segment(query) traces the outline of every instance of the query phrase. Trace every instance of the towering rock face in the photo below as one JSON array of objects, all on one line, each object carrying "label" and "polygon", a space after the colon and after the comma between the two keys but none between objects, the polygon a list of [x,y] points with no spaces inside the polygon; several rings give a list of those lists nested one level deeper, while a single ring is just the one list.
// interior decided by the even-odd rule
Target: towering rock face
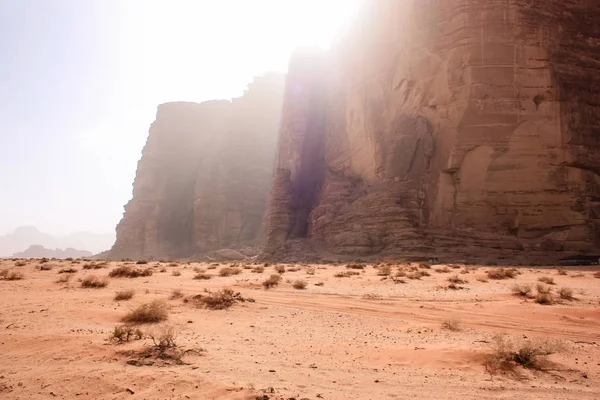
[{"label": "towering rock face", "polygon": [[170,103],[159,105],[156,120],[152,125],[137,171],[132,199],[125,207],[124,217],[117,227],[117,239],[108,256],[112,258],[178,258],[199,255],[218,249],[259,242],[263,234],[263,220],[268,201],[277,146],[277,138],[283,93],[284,77],[278,74],[270,74],[255,79],[243,96],[232,101],[211,101],[203,103]]},{"label": "towering rock face", "polygon": [[600,2],[585,0],[383,0],[366,2],[354,29],[327,53],[298,53],[291,62],[287,80],[278,160],[268,220],[268,255],[288,255],[295,242],[309,243],[313,251],[358,256],[438,257],[449,260],[498,260],[550,262],[567,255],[600,252]]}]

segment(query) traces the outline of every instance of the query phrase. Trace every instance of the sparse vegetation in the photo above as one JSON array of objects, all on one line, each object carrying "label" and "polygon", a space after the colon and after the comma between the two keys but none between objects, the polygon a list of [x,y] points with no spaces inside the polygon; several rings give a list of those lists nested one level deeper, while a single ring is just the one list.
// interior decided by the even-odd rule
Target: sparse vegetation
[{"label": "sparse vegetation", "polygon": [[296,289],[301,290],[306,289],[307,285],[307,282],[303,280],[296,280],[295,282],[294,280],[293,287]]},{"label": "sparse vegetation", "polygon": [[515,278],[517,274],[517,270],[514,268],[497,268],[487,271],[487,274],[490,279],[499,280],[513,278]]},{"label": "sparse vegetation", "polygon": [[461,279],[458,275],[454,275],[454,276],[448,278],[448,281],[455,284],[463,284],[468,283],[468,281]]},{"label": "sparse vegetation", "polygon": [[220,310],[229,308],[236,302],[240,302],[251,301],[251,300],[243,298],[239,292],[234,292],[232,289],[226,288],[219,291],[213,292],[207,290],[205,295],[199,295],[194,297],[194,301],[195,300],[205,307],[214,310]]},{"label": "sparse vegetation", "polygon": [[281,280],[281,276],[277,274],[272,274],[268,279],[263,282],[263,286],[267,289],[273,288],[279,284]]},{"label": "sparse vegetation", "polygon": [[355,271],[341,271],[335,274],[334,273],[334,277],[342,278],[347,277],[355,276],[361,274]]},{"label": "sparse vegetation", "polygon": [[56,282],[57,283],[68,283],[70,280],[72,276],[73,275],[67,274],[66,275],[62,275]]},{"label": "sparse vegetation", "polygon": [[281,265],[276,265],[274,268],[275,270],[278,274],[282,274],[286,272],[285,266]]},{"label": "sparse vegetation", "polygon": [[178,299],[184,297],[184,295],[181,289],[179,288],[174,288],[176,289],[172,289],[171,294],[169,298],[172,300]]},{"label": "sparse vegetation", "polygon": [[378,275],[381,276],[387,276],[391,275],[391,266],[387,265],[383,265],[378,267]]},{"label": "sparse vegetation", "polygon": [[541,284],[537,284],[536,287],[538,293],[548,294],[551,293],[552,289],[549,287],[545,286]]},{"label": "sparse vegetation", "polygon": [[357,269],[361,270],[366,268],[365,264],[353,263],[349,263],[351,264],[347,264],[346,267],[348,269]]},{"label": "sparse vegetation", "polygon": [[442,323],[442,328],[446,330],[455,331],[460,331],[461,329],[461,322],[459,319],[455,318],[449,318],[451,319],[444,320]]},{"label": "sparse vegetation", "polygon": [[595,273],[592,275],[596,278],[600,278],[600,271],[599,271]]},{"label": "sparse vegetation", "polygon": [[208,280],[212,278],[212,275],[204,273],[197,273],[194,277],[193,279],[198,280]]},{"label": "sparse vegetation", "polygon": [[419,268],[424,269],[431,269],[431,264],[427,263],[420,263],[419,266]]},{"label": "sparse vegetation", "polygon": [[116,301],[123,301],[132,299],[135,294],[135,290],[133,289],[128,289],[126,290],[121,290],[117,292],[116,293],[114,299]]},{"label": "sparse vegetation", "polygon": [[0,278],[7,281],[13,281],[20,280],[24,279],[24,274],[18,271],[14,271],[6,269],[1,271],[0,272]]},{"label": "sparse vegetation", "polygon": [[538,281],[551,285],[554,285],[555,283],[553,278],[551,277],[544,276],[539,278],[538,277]]},{"label": "sparse vegetation", "polygon": [[558,293],[561,299],[568,300],[574,300],[573,294],[573,290],[571,288],[565,287],[563,287],[559,289]]},{"label": "sparse vegetation", "polygon": [[15,264],[16,267],[22,267],[27,265],[28,264],[24,261],[17,261]]},{"label": "sparse vegetation", "polygon": [[144,324],[161,322],[167,320],[168,316],[168,304],[163,300],[156,300],[142,305],[126,314],[122,319],[123,322],[133,324]]},{"label": "sparse vegetation", "polygon": [[531,285],[527,284],[516,284],[512,286],[511,290],[513,294],[520,296],[526,297],[530,295],[532,291],[532,289]]},{"label": "sparse vegetation", "polygon": [[139,260],[135,263],[138,265],[141,265],[148,264],[148,261],[146,260]]},{"label": "sparse vegetation", "polygon": [[181,272],[178,270],[173,270],[172,272],[172,276],[181,276]]},{"label": "sparse vegetation", "polygon": [[59,269],[58,274],[62,274],[66,273],[70,274],[78,272],[78,270],[74,268],[64,268],[60,270]]},{"label": "sparse vegetation", "polygon": [[142,331],[138,327],[129,325],[122,325],[118,326],[115,326],[114,329],[109,338],[109,341],[113,342],[118,344],[128,342],[134,340],[141,340],[144,336]]},{"label": "sparse vegetation", "polygon": [[52,264],[40,264],[37,268],[38,270],[43,271],[47,271],[52,270],[53,266]]},{"label": "sparse vegetation", "polygon": [[233,275],[237,275],[241,273],[242,271],[240,268],[236,267],[223,267],[225,268],[220,269],[219,274],[222,277],[227,277]]},{"label": "sparse vegetation", "polygon": [[155,347],[160,351],[164,351],[169,348],[173,348],[177,347],[176,340],[178,335],[178,331],[176,327],[172,325],[162,325],[155,330],[149,333],[149,336],[152,340]]},{"label": "sparse vegetation", "polygon": [[154,273],[151,268],[140,269],[129,266],[124,265],[116,268],[109,272],[108,276],[115,278],[122,278],[126,277],[129,278],[146,277],[150,276]]},{"label": "sparse vegetation", "polygon": [[423,276],[427,276],[424,273],[427,271],[415,271],[406,275],[407,278],[413,280],[418,280],[422,279]]},{"label": "sparse vegetation", "polygon": [[89,275],[84,278],[81,282],[81,287],[84,288],[103,288],[107,286],[108,284],[108,279],[104,277],[102,278],[99,277],[95,275]]},{"label": "sparse vegetation", "polygon": [[552,294],[550,293],[542,292],[538,292],[535,299],[535,302],[542,305],[550,305],[554,304],[554,298]]},{"label": "sparse vegetation", "polygon": [[315,275],[315,268],[313,267],[307,267],[306,272],[307,275]]},{"label": "sparse vegetation", "polygon": [[442,267],[434,269],[435,272],[442,273],[450,273],[450,269],[446,266]]},{"label": "sparse vegetation", "polygon": [[565,276],[568,275],[567,271],[563,268],[559,268],[557,272],[559,274],[557,275],[561,275]]},{"label": "sparse vegetation", "polygon": [[264,271],[264,267],[262,266],[258,266],[254,267],[251,271],[253,273],[263,273]]},{"label": "sparse vegetation", "polygon": [[542,371],[549,369],[552,365],[547,356],[555,353],[560,350],[561,346],[556,342],[549,340],[538,340],[534,341],[530,340],[523,342],[517,342],[506,335],[498,335],[494,337],[492,348],[492,354],[489,355],[485,363],[486,370],[491,374],[502,373],[509,373],[516,374],[515,367],[520,366],[524,368]]}]

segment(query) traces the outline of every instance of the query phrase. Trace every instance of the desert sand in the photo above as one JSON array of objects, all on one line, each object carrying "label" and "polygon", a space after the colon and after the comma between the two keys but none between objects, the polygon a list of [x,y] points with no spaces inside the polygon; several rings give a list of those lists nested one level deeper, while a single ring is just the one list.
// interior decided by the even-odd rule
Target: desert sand
[{"label": "desert sand", "polygon": [[[265,266],[263,273],[252,272],[253,265],[238,264],[242,271],[238,275],[219,276],[220,269],[231,265],[187,262],[137,264],[133,262],[1,260],[0,271],[7,269],[0,281],[0,398],[5,399],[400,399],[595,399],[600,398],[600,280],[594,276],[595,270],[544,268],[519,267],[515,278],[491,280],[486,273],[496,267],[474,267],[391,263],[391,276],[382,276],[386,269],[368,264],[362,269],[349,269],[344,265],[286,265],[279,285],[267,290],[261,285],[281,264]],[[536,370],[515,365],[514,370],[490,372],[485,366],[499,333],[516,342],[528,340],[557,343],[557,353],[548,356],[547,368]],[[108,338],[130,310],[156,299],[165,300],[169,307],[168,321],[158,324],[140,324],[144,338],[120,344]],[[177,331],[175,340],[180,358],[141,357],[141,351],[154,345],[149,336],[168,325]],[[229,287],[251,301],[237,302],[228,309],[216,310],[199,307],[193,296]],[[81,281],[88,275],[107,276],[110,271],[124,264],[141,269],[151,268],[153,275],[134,278],[109,278],[106,288],[81,288]],[[539,277],[552,277],[553,305],[537,304],[534,299]],[[530,297],[512,294],[514,284],[529,284],[534,288]],[[133,299],[115,302],[115,292],[134,288]],[[393,278],[400,269],[406,276],[420,270],[430,274],[419,279]],[[573,289],[573,300],[561,299],[558,294],[562,287]],[[467,281],[449,288],[451,276]],[[10,272],[21,272],[22,280],[8,280]],[[306,289],[296,289],[293,285],[296,280],[305,280]],[[199,272],[212,275],[211,279],[193,279]],[[65,268],[76,268],[75,274],[57,273]],[[348,270],[357,275],[335,277]],[[56,282],[66,275],[72,275],[68,282]],[[174,290],[181,290],[182,297],[172,296]]]}]

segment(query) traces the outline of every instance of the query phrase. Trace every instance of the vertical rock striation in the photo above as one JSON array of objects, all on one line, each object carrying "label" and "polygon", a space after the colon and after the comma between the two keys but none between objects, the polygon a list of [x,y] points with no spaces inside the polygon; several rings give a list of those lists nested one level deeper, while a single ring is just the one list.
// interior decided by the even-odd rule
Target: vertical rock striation
[{"label": "vertical rock striation", "polygon": [[600,240],[600,3],[587,0],[381,0],[366,3],[352,31],[325,53],[298,54],[291,63],[286,86],[279,155],[268,220],[268,255],[291,256],[293,244],[301,239],[317,252],[358,256],[438,257],[449,260],[505,259],[514,261],[551,262],[568,255],[599,252]]},{"label": "vertical rock striation", "polygon": [[112,258],[177,258],[194,256],[223,248],[259,243],[263,235],[263,219],[267,205],[277,147],[277,137],[283,93],[284,77],[278,74],[269,74],[255,79],[243,96],[229,101],[210,101],[198,104],[179,102],[160,105],[140,161],[134,184],[133,197],[125,207],[124,217],[117,227],[117,239],[108,256]]}]

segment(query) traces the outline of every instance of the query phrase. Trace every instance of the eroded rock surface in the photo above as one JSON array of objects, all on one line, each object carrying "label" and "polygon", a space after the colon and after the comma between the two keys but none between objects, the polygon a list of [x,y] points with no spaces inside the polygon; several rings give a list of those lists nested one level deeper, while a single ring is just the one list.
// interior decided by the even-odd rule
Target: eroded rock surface
[{"label": "eroded rock surface", "polygon": [[313,251],[355,257],[378,255],[463,260],[500,260],[550,262],[568,255],[598,252],[600,245],[600,2],[580,0],[446,0],[366,1],[355,27],[326,53],[300,52],[293,58],[287,79],[278,164],[276,170],[268,222],[268,256],[288,256],[295,241],[304,239]]},{"label": "eroded rock surface", "polygon": [[229,101],[212,101],[201,103],[170,103],[159,105],[156,120],[152,125],[137,171],[132,199],[125,207],[124,217],[117,227],[117,240],[109,254],[109,258],[180,258],[206,254],[215,250],[257,243],[263,236],[263,220],[268,201],[277,146],[277,135],[282,104],[284,77],[278,74],[269,74],[255,79],[243,96]]}]

